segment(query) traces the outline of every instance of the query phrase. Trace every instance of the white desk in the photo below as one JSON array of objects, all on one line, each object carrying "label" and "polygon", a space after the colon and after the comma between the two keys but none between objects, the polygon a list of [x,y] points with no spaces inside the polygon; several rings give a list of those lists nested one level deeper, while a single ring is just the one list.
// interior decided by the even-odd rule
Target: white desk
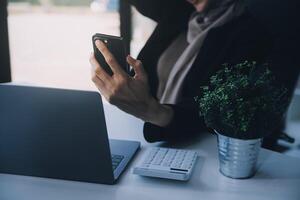
[{"label": "white desk", "polygon": [[141,122],[106,105],[106,113],[109,130],[111,138],[134,139],[142,141],[142,149],[126,171],[122,176],[118,184],[112,186],[106,185],[85,183],[20,176],[0,174],[0,200],[41,200],[45,199],[58,200],[113,200],[117,199],[128,200],[147,200],[158,199],[187,200],[191,199],[200,200],[200,199],[209,200],[217,199],[230,200],[234,199],[241,200],[254,200],[267,199],[274,200],[278,199],[289,200],[300,200],[300,159],[289,157],[276,153],[265,150],[262,150],[259,161],[259,170],[257,174],[254,178],[245,180],[235,180],[227,178],[221,175],[218,170],[218,163],[216,143],[216,137],[209,135],[205,136],[195,144],[183,145],[181,147],[197,150],[201,156],[191,179],[188,183],[166,180],[141,177],[131,173],[132,167],[141,157],[147,146],[156,145],[160,144],[147,144],[144,140],[142,134],[142,124]]}]

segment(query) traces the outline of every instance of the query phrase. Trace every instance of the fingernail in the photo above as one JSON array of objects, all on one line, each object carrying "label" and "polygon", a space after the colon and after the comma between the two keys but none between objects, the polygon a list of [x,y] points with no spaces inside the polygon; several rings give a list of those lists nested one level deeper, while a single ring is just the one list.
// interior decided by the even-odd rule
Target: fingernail
[{"label": "fingernail", "polygon": [[91,53],[89,58],[92,59],[94,58],[94,53]]},{"label": "fingernail", "polygon": [[95,46],[101,46],[102,44],[103,43],[99,40],[96,40],[95,44],[97,45]]}]

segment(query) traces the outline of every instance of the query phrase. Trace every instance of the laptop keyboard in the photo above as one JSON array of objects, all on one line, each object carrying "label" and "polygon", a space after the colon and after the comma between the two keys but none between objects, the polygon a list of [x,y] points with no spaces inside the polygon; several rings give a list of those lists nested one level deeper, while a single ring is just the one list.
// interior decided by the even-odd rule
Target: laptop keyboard
[{"label": "laptop keyboard", "polygon": [[124,158],[125,157],[121,155],[117,155],[113,154],[111,155],[112,161],[113,172],[115,169],[116,169]]}]

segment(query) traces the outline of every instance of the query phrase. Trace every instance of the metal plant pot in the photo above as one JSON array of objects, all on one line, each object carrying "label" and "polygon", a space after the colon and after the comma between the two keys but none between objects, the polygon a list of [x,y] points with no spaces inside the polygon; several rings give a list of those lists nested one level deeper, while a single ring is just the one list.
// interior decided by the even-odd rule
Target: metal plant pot
[{"label": "metal plant pot", "polygon": [[257,159],[259,154],[262,138],[247,140],[237,139],[225,136],[217,133],[218,137],[218,148],[219,154],[220,172],[224,175],[231,178],[238,179],[243,179],[252,177],[256,171],[256,167]]}]

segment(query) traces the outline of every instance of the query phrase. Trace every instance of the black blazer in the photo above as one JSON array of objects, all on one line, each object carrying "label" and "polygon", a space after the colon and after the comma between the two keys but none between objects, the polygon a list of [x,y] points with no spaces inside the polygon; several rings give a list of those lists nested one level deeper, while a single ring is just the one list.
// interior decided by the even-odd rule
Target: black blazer
[{"label": "black blazer", "polygon": [[[251,14],[245,2],[240,1],[238,8],[246,7],[243,12],[238,15],[231,21],[223,25],[210,30],[204,42],[203,46],[194,63],[184,83],[183,90],[183,101],[175,105],[171,105],[175,111],[174,116],[170,124],[166,127],[160,127],[150,123],[144,123],[144,137],[148,142],[181,140],[199,134],[206,129],[203,119],[198,116],[198,107],[194,101],[194,97],[198,95],[200,86],[208,85],[210,76],[220,69],[224,63],[235,64],[246,60],[270,63],[270,67],[277,77],[279,84],[284,84],[292,94],[300,70],[294,65],[289,65],[290,54],[278,60],[278,45],[274,42],[275,38],[265,26]],[[157,65],[158,59],[163,52],[181,32],[186,31],[189,18],[194,9],[191,5],[184,0],[178,0],[170,2],[169,0],[126,0],[133,5],[144,15],[156,21],[157,25],[153,33],[140,53],[138,57],[142,62],[148,74],[150,87],[152,95],[156,96],[157,86],[158,88]],[[281,53],[285,46],[279,44]],[[291,51],[289,45],[286,50]],[[236,13],[240,12],[237,8]],[[292,69],[286,69],[287,66]]]}]

